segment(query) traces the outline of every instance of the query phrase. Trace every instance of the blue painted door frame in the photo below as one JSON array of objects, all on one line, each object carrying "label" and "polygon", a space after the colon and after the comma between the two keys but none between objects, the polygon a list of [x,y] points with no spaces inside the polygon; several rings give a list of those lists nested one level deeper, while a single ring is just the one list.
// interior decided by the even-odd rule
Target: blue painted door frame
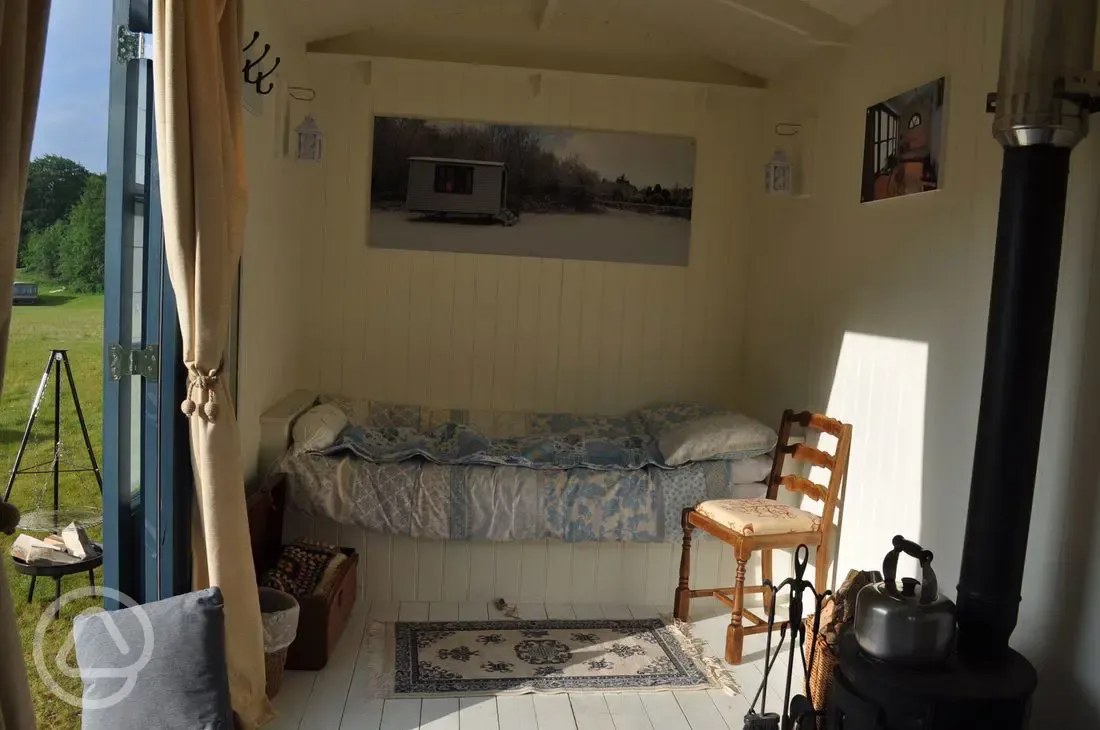
[{"label": "blue painted door frame", "polygon": [[[104,584],[144,603],[188,590],[188,523],[191,478],[185,421],[177,408],[184,392],[180,337],[174,299],[164,258],[156,144],[154,130],[152,61],[139,57],[140,35],[152,31],[150,0],[113,0],[112,46],[109,106],[105,275],[103,427]],[[107,608],[117,607],[113,601],[106,601]]]}]

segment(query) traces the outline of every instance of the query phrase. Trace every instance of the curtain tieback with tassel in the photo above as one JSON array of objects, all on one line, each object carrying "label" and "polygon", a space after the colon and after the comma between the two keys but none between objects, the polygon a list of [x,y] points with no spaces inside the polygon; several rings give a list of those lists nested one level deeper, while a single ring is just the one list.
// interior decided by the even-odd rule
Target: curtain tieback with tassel
[{"label": "curtain tieback with tassel", "polygon": [[[212,422],[216,420],[218,412],[215,390],[218,380],[219,373],[217,369],[213,369],[204,374],[194,365],[188,365],[188,374],[187,396],[181,405],[181,411],[189,418],[198,411],[206,420]],[[196,389],[199,393],[197,400],[193,395]]]}]

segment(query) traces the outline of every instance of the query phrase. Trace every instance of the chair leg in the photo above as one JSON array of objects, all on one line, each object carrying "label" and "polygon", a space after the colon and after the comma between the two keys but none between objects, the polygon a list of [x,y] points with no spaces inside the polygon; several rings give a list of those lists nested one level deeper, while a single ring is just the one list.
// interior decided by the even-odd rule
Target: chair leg
[{"label": "chair leg", "polygon": [[[765,580],[770,583],[772,580],[772,549],[765,549],[761,551],[761,572],[762,584]],[[772,607],[773,591],[765,587],[762,593],[763,607],[766,615],[771,613]]]},{"label": "chair leg", "polygon": [[689,508],[683,511],[682,516],[683,540],[678,583],[674,596],[674,618],[680,621],[688,621],[690,614],[690,603],[691,599],[689,585],[691,553],[691,543],[694,526],[689,523],[688,517],[693,510]]},{"label": "chair leg", "polygon": [[731,664],[740,664],[742,659],[744,638],[743,619],[744,587],[747,558],[742,559],[739,555],[737,565],[730,625],[727,627],[725,651],[725,660]]},{"label": "chair leg", "polygon": [[827,587],[828,579],[830,556],[828,547],[824,542],[817,546],[815,556],[815,589],[819,595],[825,591]]}]

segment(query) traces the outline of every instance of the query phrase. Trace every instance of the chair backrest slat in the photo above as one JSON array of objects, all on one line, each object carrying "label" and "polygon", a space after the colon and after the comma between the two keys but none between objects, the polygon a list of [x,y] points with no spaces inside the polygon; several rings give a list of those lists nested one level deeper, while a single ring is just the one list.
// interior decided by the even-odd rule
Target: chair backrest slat
[{"label": "chair backrest slat", "polygon": [[828,433],[839,438],[844,429],[845,424],[840,421],[824,415],[810,412],[802,412],[794,416],[796,422],[805,427]]},{"label": "chair backrest slat", "polygon": [[[853,426],[827,416],[806,411],[797,413],[787,409],[783,415],[778,434],[778,439],[767,487],[767,499],[777,499],[779,486],[824,503],[822,510],[823,524],[831,524],[833,512],[836,506],[847,469]],[[792,425],[833,435],[838,440],[833,455],[816,448],[802,443],[790,443]],[[783,475],[784,461],[788,455],[795,459],[829,471],[829,480],[826,487],[798,475]]]},{"label": "chair backrest slat", "polygon": [[827,498],[828,494],[827,488],[802,477],[794,475],[785,475],[780,480],[780,485],[789,490],[795,492],[800,493],[816,501],[824,502]]},{"label": "chair backrest slat", "polygon": [[835,467],[835,460],[832,455],[820,450],[801,443],[787,445],[786,450],[794,459],[807,462],[815,466],[831,470]]}]

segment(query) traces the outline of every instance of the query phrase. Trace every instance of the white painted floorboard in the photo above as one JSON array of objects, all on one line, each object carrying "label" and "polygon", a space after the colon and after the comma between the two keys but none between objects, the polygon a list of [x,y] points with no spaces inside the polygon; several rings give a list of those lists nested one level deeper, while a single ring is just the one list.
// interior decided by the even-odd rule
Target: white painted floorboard
[{"label": "white painted floorboard", "polygon": [[460,703],[458,698],[432,698],[422,700],[419,730],[460,730]]},{"label": "white painted floorboard", "polygon": [[501,696],[497,698],[497,704],[498,720],[501,727],[510,730],[538,730],[539,726],[536,715],[533,695],[519,695]]},{"label": "white painted floorboard", "polygon": [[604,695],[600,693],[584,693],[570,696],[569,700],[573,710],[575,721],[579,730],[615,730],[615,726],[612,720]]},{"label": "white painted floorboard", "polygon": [[577,618],[572,606],[568,604],[546,604],[545,608],[548,619],[559,620],[571,620]]},{"label": "white painted floorboard", "polygon": [[469,621],[488,620],[489,615],[487,604],[482,602],[464,602],[458,604],[459,620],[464,621]]},{"label": "white painted floorboard", "polygon": [[578,730],[574,719],[574,714],[568,695],[533,695],[533,701],[539,730]]},{"label": "white painted floorboard", "polygon": [[345,631],[345,638],[339,643],[325,668],[316,673],[316,678],[311,695],[304,711],[304,717],[310,718],[310,728],[318,730],[339,730],[347,698],[349,694],[366,624],[368,606],[361,604],[353,610]]},{"label": "white painted floorboard", "polygon": [[607,693],[605,699],[616,730],[654,730],[654,726],[650,719],[639,694],[619,693]]},{"label": "white painted floorboard", "polygon": [[[412,730],[420,728],[421,709],[422,701],[415,699],[391,699],[385,701],[379,730]],[[309,718],[304,718],[301,726],[303,729],[309,727]]]},{"label": "white painted floorboard", "polygon": [[[287,672],[274,705],[278,715],[270,727],[280,730],[497,730],[738,730],[762,676],[764,636],[746,637],[745,651],[748,661],[730,670],[742,689],[739,695],[716,690],[637,693],[590,693],[451,698],[370,700],[358,688],[365,684],[365,646],[371,621],[496,620],[506,618],[491,603],[447,601],[407,601],[364,603],[354,611],[348,627],[327,667],[319,672]],[[555,604],[521,603],[515,607],[521,619],[655,618],[667,611],[667,607],[638,604]],[[692,606],[692,626],[695,637],[704,641],[712,655],[721,657],[728,614],[721,605],[698,599]],[[772,689],[782,687],[778,680],[769,683],[769,710],[779,705]],[[775,669],[784,669],[785,653]]]},{"label": "white painted floorboard", "polygon": [[638,695],[654,727],[663,730],[692,730],[671,691],[666,693],[649,693]]},{"label": "white painted floorboard", "polygon": [[573,606],[575,618],[580,620],[589,619],[587,620],[601,619],[605,618],[604,613],[601,606],[596,604],[578,604]]},{"label": "white painted floorboard", "polygon": [[460,708],[459,723],[460,728],[476,728],[480,730],[496,730],[500,728],[495,697],[488,696],[486,697],[464,697],[459,699]]}]

